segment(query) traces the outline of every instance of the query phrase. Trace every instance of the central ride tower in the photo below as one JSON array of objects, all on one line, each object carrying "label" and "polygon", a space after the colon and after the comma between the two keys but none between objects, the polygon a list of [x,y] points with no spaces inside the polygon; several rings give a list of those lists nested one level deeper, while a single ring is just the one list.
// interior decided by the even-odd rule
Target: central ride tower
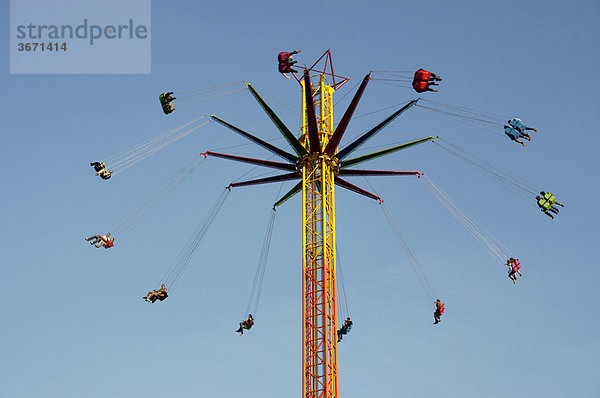
[{"label": "central ride tower", "polygon": [[[302,193],[302,382],[303,398],[339,398],[337,351],[336,244],[335,233],[335,208],[334,185],[375,200],[382,202],[380,197],[351,183],[343,178],[361,176],[396,176],[421,175],[418,171],[373,170],[355,169],[356,165],[435,139],[431,136],[426,137],[367,154],[347,159],[353,152],[418,101],[413,99],[338,151],[343,136],[370,78],[370,73],[365,76],[337,125],[333,128],[333,93],[349,80],[334,74],[330,51],[328,50],[309,68],[305,68],[302,79],[292,73],[300,85],[302,93],[302,121],[301,136],[297,138],[248,82],[248,89],[292,148],[294,153],[287,152],[214,115],[212,119],[281,158],[284,162],[250,158],[207,151],[206,155],[280,170],[286,173],[268,177],[232,183],[227,188],[300,180],[294,187],[273,205],[275,209],[298,193]],[[324,59],[323,71],[316,70],[315,66]]]},{"label": "central ride tower", "polygon": [[[300,141],[310,155],[300,160],[300,165],[302,172],[302,237],[303,259],[302,263],[303,321],[303,398],[338,398],[338,393],[336,285],[335,214],[334,179],[338,169],[337,159],[322,152],[321,148],[327,145],[333,133],[333,97],[334,89],[327,80],[323,72],[302,81],[302,135]],[[318,131],[318,140],[310,140],[308,131],[310,123],[315,123]],[[308,91],[307,83],[312,86]],[[316,115],[312,121],[311,115]]]}]

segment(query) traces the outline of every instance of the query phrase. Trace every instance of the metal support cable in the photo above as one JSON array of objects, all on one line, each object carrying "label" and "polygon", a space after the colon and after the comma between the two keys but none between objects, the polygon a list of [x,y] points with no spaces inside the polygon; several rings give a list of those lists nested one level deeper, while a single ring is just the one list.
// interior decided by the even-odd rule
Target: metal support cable
[{"label": "metal support cable", "polygon": [[260,254],[248,302],[246,310],[246,314],[252,313],[254,317],[256,315],[261,294],[268,257],[274,225],[276,211],[273,207],[271,213]]},{"label": "metal support cable", "polygon": [[433,303],[438,296],[424,270],[414,253],[402,235],[397,225],[394,221],[389,211],[383,202],[380,202],[382,210],[387,220],[399,241],[404,247],[408,253],[414,265],[413,269],[414,269],[418,279],[429,300],[429,303]]},{"label": "metal support cable", "polygon": [[230,189],[225,188],[219,196],[210,210],[201,223],[196,229],[186,244],[180,252],[171,266],[165,273],[161,279],[169,287],[172,292],[187,266],[192,256],[198,247],[201,241],[230,193]]},{"label": "metal support cable", "polygon": [[479,224],[463,209],[442,190],[436,185],[426,176],[422,174],[421,179],[427,187],[465,228],[473,235],[495,260],[502,264],[510,257],[510,251],[496,238],[492,234]]},{"label": "metal support cable", "polygon": [[167,181],[149,197],[147,201],[142,204],[132,215],[117,223],[115,227],[111,229],[113,231],[113,235],[118,236],[121,238],[142,221],[150,209],[154,207],[159,203],[173,190],[191,174],[205,159],[204,154],[199,154],[187,164]]}]

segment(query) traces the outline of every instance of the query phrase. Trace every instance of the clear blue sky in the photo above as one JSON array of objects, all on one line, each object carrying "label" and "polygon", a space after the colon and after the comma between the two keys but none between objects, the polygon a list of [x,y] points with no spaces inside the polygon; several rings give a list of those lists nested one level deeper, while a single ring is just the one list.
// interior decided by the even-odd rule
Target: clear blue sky
[{"label": "clear blue sky", "polygon": [[[555,194],[567,205],[553,222],[536,208],[431,143],[372,162],[369,168],[417,169],[426,173],[521,259],[523,276],[514,287],[505,272],[416,178],[371,178],[447,307],[442,323],[433,328],[431,306],[414,276],[408,257],[395,239],[376,202],[338,189],[336,193],[338,240],[354,328],[338,347],[341,397],[600,397],[600,340],[597,245],[598,139],[600,5],[599,1],[317,2],[152,2],[152,73],[148,75],[9,75],[8,38],[0,42],[2,100],[1,147],[2,261],[0,397],[237,397],[299,397],[301,389],[301,203],[298,197],[279,208],[256,327],[242,337],[233,332],[244,313],[270,210],[280,185],[233,190],[171,298],[151,306],[139,298],[159,280],[224,187],[251,167],[210,158],[112,250],[91,249],[81,238],[104,231],[133,212],[150,194],[198,152],[244,143],[244,139],[213,123],[105,183],[92,176],[88,163],[133,146],[205,113],[218,114],[270,140],[279,134],[246,91],[165,116],[158,106],[157,95],[167,90],[182,91],[242,80],[250,81],[260,91],[299,110],[299,86],[276,73],[275,56],[281,50],[303,49],[298,59],[309,64],[331,47],[336,72],[352,79],[335,97],[340,98],[370,70],[414,70],[423,66],[443,76],[440,92],[423,97],[523,119],[540,130],[525,149],[501,137],[418,108],[412,109],[365,146],[370,148],[429,135],[440,136]],[[370,84],[357,111],[357,116],[418,97],[410,89]],[[385,117],[384,111],[351,122],[346,142]],[[265,96],[287,124],[297,133],[298,115]],[[267,158],[267,151],[247,145],[228,152]],[[8,1],[2,1],[4,20],[8,27]],[[337,120],[348,102],[348,95],[336,110]]]}]

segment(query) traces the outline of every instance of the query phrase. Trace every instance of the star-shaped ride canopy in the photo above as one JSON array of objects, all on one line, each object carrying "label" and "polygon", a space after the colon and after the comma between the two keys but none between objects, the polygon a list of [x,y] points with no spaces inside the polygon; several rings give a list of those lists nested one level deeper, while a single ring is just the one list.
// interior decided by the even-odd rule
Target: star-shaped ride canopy
[{"label": "star-shaped ride canopy", "polygon": [[[287,173],[269,177],[233,183],[228,187],[236,187],[302,179],[302,168],[305,160],[315,155],[326,156],[338,165],[334,170],[336,174],[334,181],[336,185],[376,200],[382,200],[378,196],[348,182],[340,177],[353,176],[419,175],[419,171],[357,170],[349,167],[429,141],[433,141],[436,137],[430,136],[364,155],[353,158],[345,159],[352,153],[400,115],[417,103],[418,99],[412,100],[346,146],[338,152],[338,148],[351,119],[370,78],[370,73],[366,75],[345,112],[326,145],[322,145],[320,140],[309,74],[309,70],[305,69],[303,78],[307,122],[308,148],[304,147],[291,131],[281,120],[249,83],[246,84],[250,92],[290,145],[295,153],[290,153],[267,142],[216,116],[211,114],[212,119],[266,149],[286,162],[279,162],[225,154],[208,151],[207,155],[281,170]],[[279,206],[302,189],[301,181],[275,203],[274,207]]]}]

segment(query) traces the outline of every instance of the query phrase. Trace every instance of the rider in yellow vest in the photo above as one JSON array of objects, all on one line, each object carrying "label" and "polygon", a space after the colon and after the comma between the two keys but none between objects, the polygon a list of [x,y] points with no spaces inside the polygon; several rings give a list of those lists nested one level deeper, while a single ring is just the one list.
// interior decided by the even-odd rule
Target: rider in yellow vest
[{"label": "rider in yellow vest", "polygon": [[557,202],[555,196],[551,193],[547,193],[541,190],[540,195],[536,196],[537,203],[541,210],[543,212],[547,215],[553,219],[554,217],[550,212],[558,215],[559,211],[558,208],[554,206],[555,204],[564,207],[562,203]]}]

